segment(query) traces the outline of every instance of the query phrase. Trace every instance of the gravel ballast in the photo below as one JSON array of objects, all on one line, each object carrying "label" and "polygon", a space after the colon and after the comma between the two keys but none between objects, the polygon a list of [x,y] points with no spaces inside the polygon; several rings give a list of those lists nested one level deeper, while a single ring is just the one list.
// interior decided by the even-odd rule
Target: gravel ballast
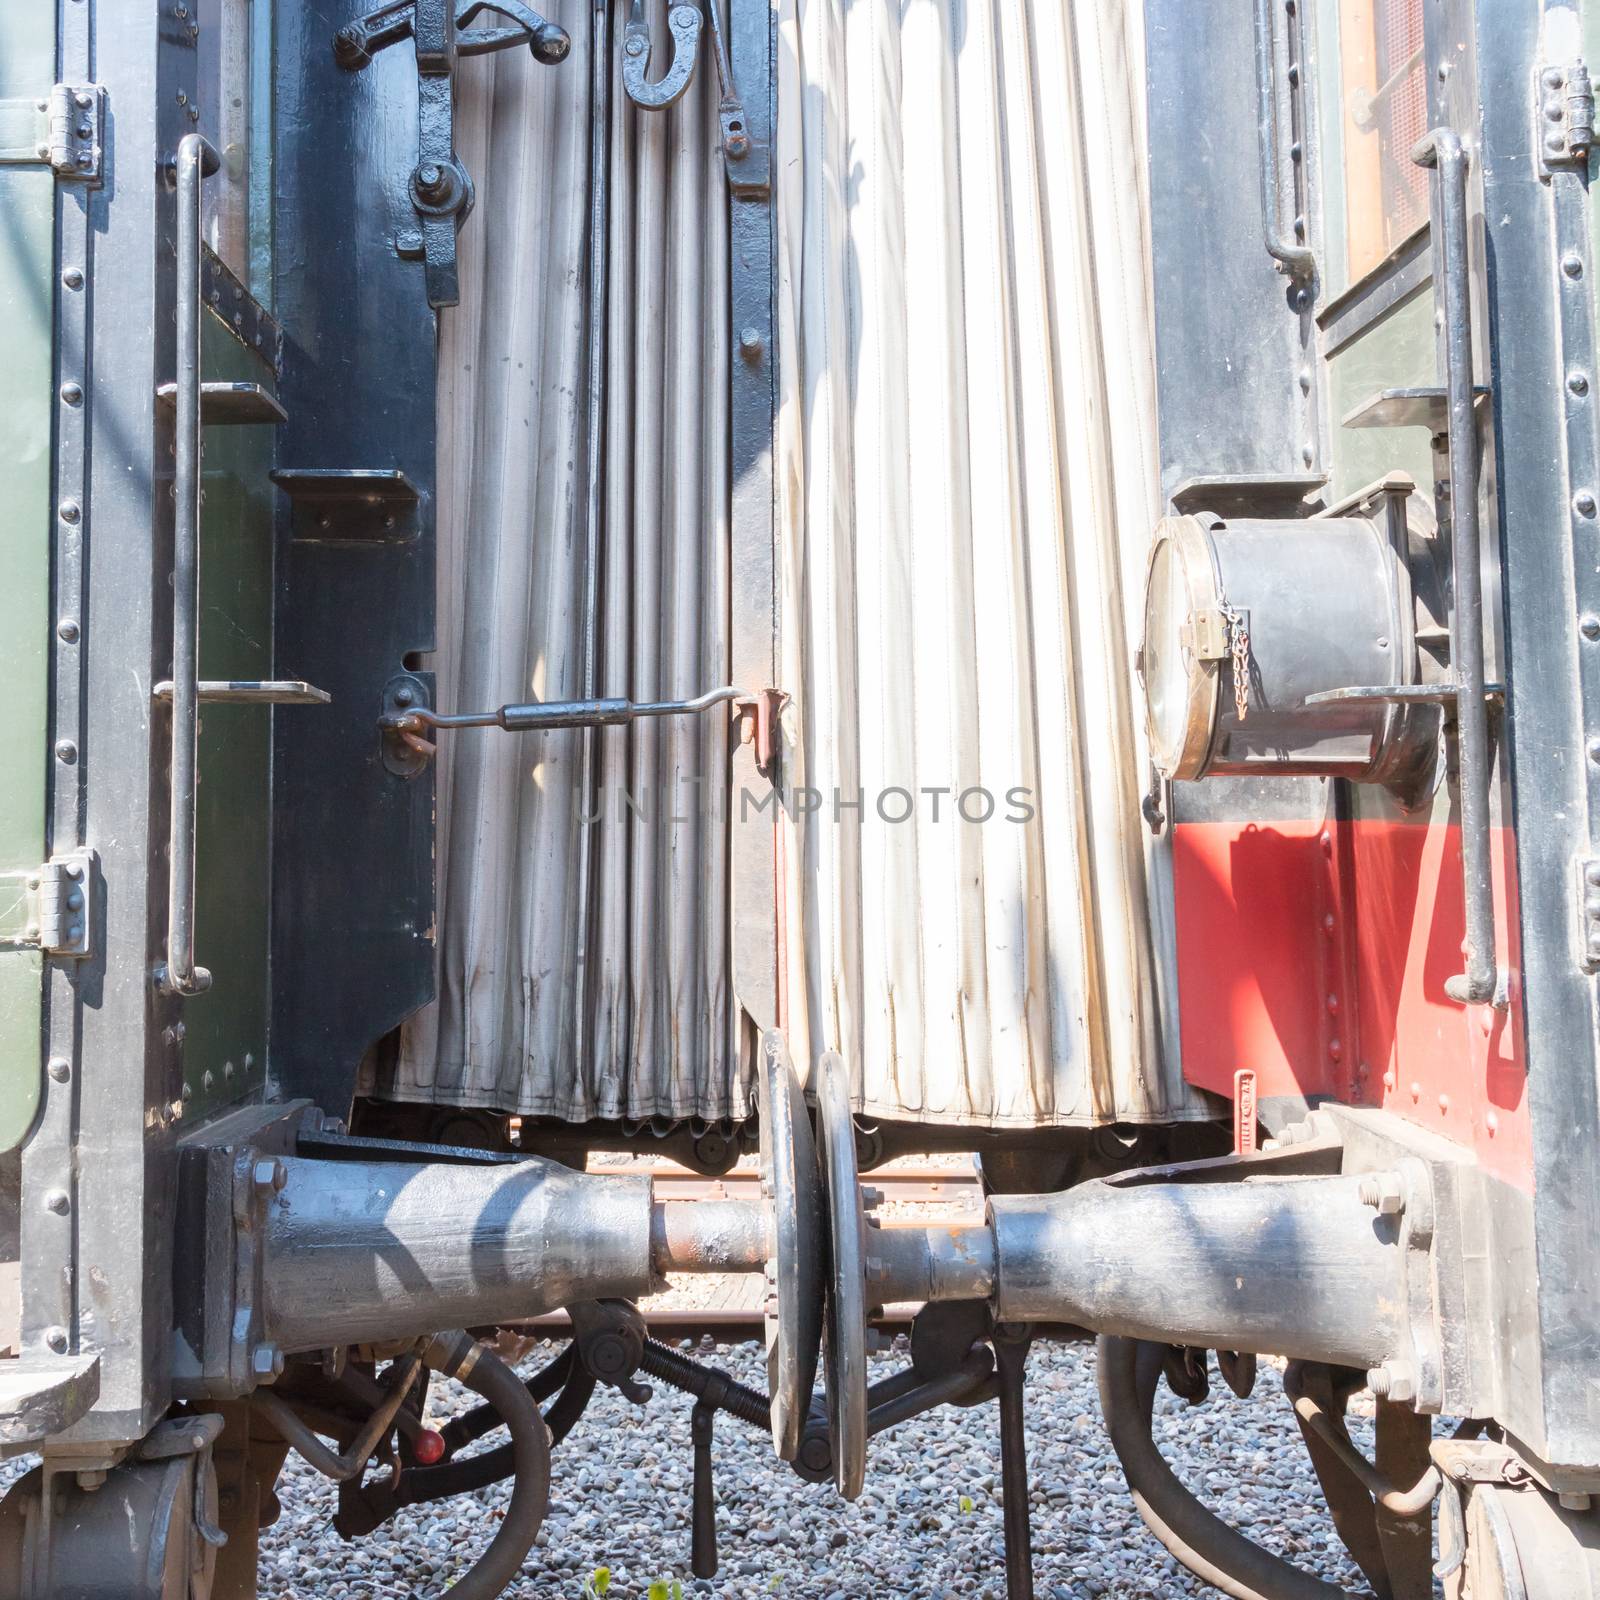
[{"label": "gravel ballast", "polygon": [[[773,1457],[770,1441],[724,1415],[717,1422],[719,1577],[703,1584],[689,1579],[690,1398],[660,1387],[642,1410],[613,1390],[600,1389],[581,1423],[555,1453],[550,1514],[512,1596],[579,1598],[596,1568],[609,1568],[611,1597],[646,1597],[650,1583],[678,1578],[686,1596],[854,1600],[891,1596],[1004,1598],[997,1406],[935,1412],[872,1440],[865,1493],[849,1505],[828,1485],[808,1485]],[[1138,1600],[1216,1593],[1170,1559],[1140,1523],[1099,1419],[1092,1347],[1036,1345],[1028,1368],[1035,1586],[1041,1600]],[[1360,1594],[1366,1589],[1336,1540],[1275,1369],[1265,1362],[1255,1395],[1240,1402],[1214,1380],[1211,1400],[1195,1409],[1162,1390],[1157,1403],[1158,1438],[1180,1475],[1218,1511],[1265,1545]],[[346,1544],[330,1528],[335,1489],[292,1455],[280,1486],[284,1516],[262,1535],[261,1595],[278,1600],[316,1595],[338,1600],[434,1593],[467,1567],[492,1535],[507,1495],[503,1486],[434,1507],[410,1507],[370,1539]],[[747,1383],[764,1385],[760,1347],[742,1343],[699,1354]],[[451,1386],[437,1386],[429,1410],[441,1418],[468,1400]],[[874,1380],[908,1359],[887,1352],[873,1359]],[[555,1353],[549,1345],[529,1355],[529,1373]],[[1351,1430],[1370,1449],[1364,1422]]]}]

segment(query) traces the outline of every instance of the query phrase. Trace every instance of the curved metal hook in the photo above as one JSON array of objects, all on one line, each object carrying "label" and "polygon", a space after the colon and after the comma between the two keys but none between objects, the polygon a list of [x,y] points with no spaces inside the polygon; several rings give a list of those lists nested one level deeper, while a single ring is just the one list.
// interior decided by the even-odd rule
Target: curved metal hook
[{"label": "curved metal hook", "polygon": [[668,25],[673,41],[672,61],[667,71],[656,83],[649,83],[645,76],[651,52],[651,36],[641,0],[634,0],[624,34],[623,80],[628,97],[642,109],[659,110],[674,104],[685,92],[695,69],[703,17],[696,7],[686,4],[674,4],[668,14]]}]

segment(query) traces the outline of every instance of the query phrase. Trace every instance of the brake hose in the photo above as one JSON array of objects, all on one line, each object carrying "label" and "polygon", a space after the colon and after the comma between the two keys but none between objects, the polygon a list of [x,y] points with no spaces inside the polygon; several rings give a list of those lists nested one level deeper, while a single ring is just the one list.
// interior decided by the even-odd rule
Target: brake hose
[{"label": "brake hose", "polygon": [[1177,1478],[1154,1442],[1152,1427],[1154,1397],[1162,1372],[1166,1347],[1152,1342],[1102,1335],[1097,1342],[1098,1385],[1104,1422],[1142,1519],[1171,1554],[1189,1570],[1236,1600],[1348,1600],[1345,1589],[1317,1578],[1259,1546],[1212,1513]]},{"label": "brake hose", "polygon": [[424,1352],[423,1361],[434,1371],[457,1380],[481,1396],[493,1408],[509,1432],[513,1464],[513,1489],[501,1525],[488,1547],[469,1570],[449,1585],[450,1600],[495,1600],[517,1575],[533,1544],[548,1507],[551,1466],[549,1436],[532,1395],[510,1367],[462,1329],[435,1336]]}]

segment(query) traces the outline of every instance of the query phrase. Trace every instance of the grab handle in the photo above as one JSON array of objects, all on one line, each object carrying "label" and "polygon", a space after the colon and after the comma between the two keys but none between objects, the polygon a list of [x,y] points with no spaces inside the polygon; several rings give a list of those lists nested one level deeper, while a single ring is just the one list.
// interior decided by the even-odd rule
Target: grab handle
[{"label": "grab handle", "polygon": [[1459,134],[1447,127],[1429,131],[1411,152],[1414,163],[1433,170],[1438,189],[1440,234],[1434,253],[1442,287],[1453,600],[1450,633],[1459,745],[1460,832],[1465,922],[1465,971],[1446,980],[1446,993],[1461,1004],[1503,1003],[1497,967],[1490,830],[1490,764],[1480,560],[1477,441],[1473,379],[1467,208],[1468,157]]},{"label": "grab handle", "polygon": [[1260,199],[1264,244],[1269,255],[1283,266],[1292,279],[1309,281],[1316,276],[1316,263],[1313,251],[1282,233],[1282,179],[1277,132],[1274,29],[1271,0],[1255,0],[1255,52]]},{"label": "grab handle", "polygon": [[210,988],[211,974],[194,963],[194,930],[199,664],[198,660],[201,433],[201,199],[203,178],[219,170],[219,154],[201,134],[191,132],[180,141],[176,162],[176,296],[174,542],[168,927],[166,962],[158,970],[158,982],[171,993],[194,996]]}]

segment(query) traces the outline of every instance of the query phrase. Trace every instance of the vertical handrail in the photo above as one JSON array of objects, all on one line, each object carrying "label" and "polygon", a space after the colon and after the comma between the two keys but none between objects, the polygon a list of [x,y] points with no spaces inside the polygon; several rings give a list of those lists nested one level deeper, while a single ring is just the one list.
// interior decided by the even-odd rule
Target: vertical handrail
[{"label": "vertical handrail", "polygon": [[203,178],[219,170],[218,153],[202,135],[191,132],[180,141],[176,161],[176,287],[174,538],[168,927],[166,961],[157,974],[164,989],[180,995],[197,995],[210,987],[211,974],[194,963],[194,922],[199,676],[199,565],[201,441],[201,202]]},{"label": "vertical handrail", "polygon": [[1446,980],[1446,994],[1462,1003],[1496,1002],[1498,984],[1489,811],[1491,780],[1484,652],[1476,432],[1468,248],[1467,187],[1469,160],[1460,136],[1448,127],[1429,131],[1412,150],[1412,161],[1437,173],[1440,237],[1436,251],[1442,285],[1453,598],[1450,629],[1458,731],[1461,851],[1465,923],[1465,971]]},{"label": "vertical handrail", "polygon": [[1308,246],[1294,243],[1282,234],[1281,171],[1277,128],[1275,74],[1275,31],[1272,14],[1272,0],[1255,0],[1255,55],[1259,157],[1258,164],[1263,235],[1266,251],[1296,280],[1313,280],[1316,268],[1314,253]]}]

